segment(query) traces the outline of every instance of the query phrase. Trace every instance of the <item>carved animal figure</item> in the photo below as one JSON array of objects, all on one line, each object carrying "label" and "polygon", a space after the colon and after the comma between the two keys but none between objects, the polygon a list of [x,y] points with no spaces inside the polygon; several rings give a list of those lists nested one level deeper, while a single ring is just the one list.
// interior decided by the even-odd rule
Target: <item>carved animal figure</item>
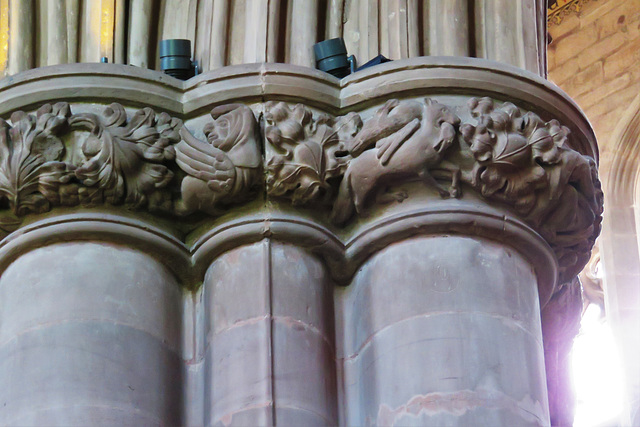
[{"label": "carved animal figure", "polygon": [[429,99],[424,102],[408,101],[400,102],[396,100],[389,101],[376,113],[375,117],[365,123],[362,129],[353,140],[345,144],[347,148],[355,158],[351,160],[341,184],[338,196],[333,209],[332,218],[335,223],[342,224],[352,216],[354,210],[360,214],[371,194],[387,182],[405,179],[420,179],[438,191],[442,197],[457,197],[459,190],[459,170],[453,171],[451,186],[447,189],[435,180],[429,171],[440,165],[446,152],[455,140],[457,127],[460,123],[460,118],[448,107]]},{"label": "carved animal figure", "polygon": [[182,139],[175,147],[176,153],[176,162],[180,168],[188,174],[183,180],[181,186],[182,199],[176,204],[176,213],[186,215],[200,210],[214,215],[218,213],[216,206],[220,203],[236,202],[245,198],[249,190],[256,182],[260,175],[262,161],[259,145],[258,125],[251,109],[244,104],[230,104],[214,108],[210,113],[214,121],[205,127],[204,131],[208,142],[198,140],[184,126],[180,132]]}]

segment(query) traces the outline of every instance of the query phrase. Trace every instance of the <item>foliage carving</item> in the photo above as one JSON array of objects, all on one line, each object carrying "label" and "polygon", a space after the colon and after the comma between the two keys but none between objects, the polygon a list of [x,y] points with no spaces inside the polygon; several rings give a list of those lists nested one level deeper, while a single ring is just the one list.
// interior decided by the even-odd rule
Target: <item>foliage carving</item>
[{"label": "foliage carving", "polygon": [[321,114],[314,118],[311,111],[300,103],[291,108],[283,102],[267,104],[265,138],[275,153],[267,163],[267,190],[270,195],[290,198],[294,205],[304,205],[314,201],[330,201],[332,195],[331,180],[343,176],[349,160],[344,151],[344,141],[357,133],[363,124],[358,114],[350,113],[345,116],[334,118],[326,114]]},{"label": "foliage carving", "polygon": [[[389,100],[366,120],[354,112],[338,117],[312,111],[308,106],[274,102],[266,103],[263,135],[252,109],[243,104],[220,105],[211,111],[211,121],[203,128],[204,140],[196,137],[177,119],[146,107],[131,114],[120,104],[111,104],[100,114],[85,112],[73,114],[67,103],[45,104],[34,113],[14,112],[8,121],[0,120],[0,203],[6,208],[0,219],[0,228],[8,232],[18,227],[24,214],[45,212],[56,206],[94,205],[105,203],[183,216],[200,212],[216,216],[230,204],[247,201],[255,196],[265,169],[266,192],[270,197],[289,200],[293,205],[333,207],[331,218],[340,227],[356,216],[365,216],[368,205],[403,201],[408,196],[404,191],[389,192],[389,188],[408,181],[420,181],[444,198],[460,197],[463,191],[473,190],[488,200],[505,205],[534,228],[553,248],[561,266],[560,282],[569,282],[587,261],[600,227],[603,200],[594,160],[569,148],[570,131],[556,120],[545,120],[510,103],[497,104],[490,98],[472,99],[463,115],[459,109],[431,100]],[[261,136],[266,140],[267,161],[262,159]]]},{"label": "foliage carving", "polygon": [[512,104],[506,103],[496,107],[490,98],[470,99],[469,106],[478,124],[466,124],[461,127],[461,132],[475,159],[474,169],[463,174],[463,179],[488,199],[509,205],[539,232],[554,249],[561,266],[561,282],[567,282],[577,275],[588,260],[600,228],[603,203],[603,196],[594,160],[568,147],[566,143],[570,135],[569,129],[563,126],[557,120],[543,121],[536,113],[528,112],[524,114]]},{"label": "foliage carving", "polygon": [[[146,207],[159,190],[165,188],[173,178],[173,173],[166,164],[173,159],[175,154],[169,147],[179,141],[178,131],[182,123],[164,113],[157,117],[154,111],[148,108],[137,111],[129,121],[124,106],[114,103],[107,107],[101,116],[89,113],[74,114],[69,120],[70,126],[75,129],[83,129],[90,132],[81,145],[81,150],[84,158],[81,164],[75,171],[75,175],[81,184],[90,190],[80,192],[91,199],[84,202],[91,203],[102,198],[110,204],[125,204],[135,209]],[[99,191],[90,191],[94,187]]]},{"label": "foliage carving", "polygon": [[408,181],[422,181],[444,198],[461,197],[463,184],[487,199],[507,206],[539,232],[555,251],[561,267],[560,283],[571,281],[587,261],[600,227],[603,200],[594,160],[568,147],[569,130],[556,120],[544,121],[536,113],[523,111],[511,103],[495,104],[491,98],[472,99],[468,102],[468,113],[472,119],[462,122],[455,109],[434,100],[389,100],[364,122],[356,113],[334,119],[324,114],[313,115],[307,107],[298,104],[292,108],[284,103],[270,104],[266,116],[266,140],[275,153],[267,160],[267,188],[270,196],[290,199],[294,205],[333,201],[332,221],[342,226],[354,217],[365,215],[367,206],[376,203],[402,202],[408,195],[402,191],[391,193],[388,187]]},{"label": "foliage carving", "polygon": [[45,104],[33,115],[18,111],[11,115],[11,124],[0,118],[0,194],[14,215],[23,215],[29,213],[41,213],[50,209],[51,204],[59,200],[58,193],[59,186],[71,180],[70,167],[61,161],[66,149],[59,137],[66,129],[70,110],[67,103],[59,103],[54,105]]},{"label": "foliage carving", "polygon": [[213,122],[203,128],[207,142],[198,140],[184,127],[181,121],[165,113],[157,114],[150,108],[143,108],[130,116],[122,105],[113,102],[100,114],[86,112],[73,115],[67,103],[44,104],[35,114],[18,111],[12,114],[9,122],[0,119],[0,202],[10,209],[0,218],[0,229],[9,232],[17,228],[25,214],[46,212],[54,206],[93,206],[104,203],[186,216],[199,211],[217,214],[216,206],[218,202],[228,203],[246,200],[260,173],[262,164],[257,121],[247,106],[234,104],[218,107],[212,111]]}]

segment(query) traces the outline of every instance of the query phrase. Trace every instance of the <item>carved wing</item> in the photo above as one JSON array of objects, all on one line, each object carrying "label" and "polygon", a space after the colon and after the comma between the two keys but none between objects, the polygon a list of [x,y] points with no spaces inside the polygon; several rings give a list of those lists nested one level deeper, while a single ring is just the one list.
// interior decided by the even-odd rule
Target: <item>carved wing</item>
[{"label": "carved wing", "polygon": [[231,191],[235,183],[236,176],[236,172],[234,164],[225,152],[208,143],[202,141],[196,138],[184,127],[180,130],[181,140],[175,147],[176,155],[176,162],[181,169],[189,175],[206,182],[208,187],[214,192],[226,194]]}]

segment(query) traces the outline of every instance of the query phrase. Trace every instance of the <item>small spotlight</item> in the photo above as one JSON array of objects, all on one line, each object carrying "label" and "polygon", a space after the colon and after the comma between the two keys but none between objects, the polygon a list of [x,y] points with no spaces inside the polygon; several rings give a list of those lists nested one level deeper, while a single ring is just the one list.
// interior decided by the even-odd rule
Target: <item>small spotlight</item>
[{"label": "small spotlight", "polygon": [[314,45],[314,50],[316,61],[316,68],[320,70],[331,74],[339,78],[343,78],[356,70],[356,60],[354,55],[347,57],[347,51],[343,38],[335,38],[320,42]]},{"label": "small spotlight", "polygon": [[186,80],[199,73],[197,63],[191,62],[191,44],[190,40],[180,39],[169,39],[167,40],[162,40],[159,45],[160,67],[163,72],[176,78],[182,80]]}]

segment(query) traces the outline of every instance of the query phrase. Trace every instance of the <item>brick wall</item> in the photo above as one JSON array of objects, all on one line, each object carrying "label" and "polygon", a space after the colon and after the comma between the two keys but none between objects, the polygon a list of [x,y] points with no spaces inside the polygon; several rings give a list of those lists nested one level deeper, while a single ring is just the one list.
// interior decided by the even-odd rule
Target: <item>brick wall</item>
[{"label": "brick wall", "polygon": [[585,4],[579,13],[566,16],[559,25],[549,25],[549,33],[553,40],[548,47],[549,79],[558,85],[574,99],[586,113],[594,128],[598,138],[601,154],[601,165],[607,164],[610,156],[610,137],[621,116],[631,102],[640,92],[640,0],[591,0]]}]

